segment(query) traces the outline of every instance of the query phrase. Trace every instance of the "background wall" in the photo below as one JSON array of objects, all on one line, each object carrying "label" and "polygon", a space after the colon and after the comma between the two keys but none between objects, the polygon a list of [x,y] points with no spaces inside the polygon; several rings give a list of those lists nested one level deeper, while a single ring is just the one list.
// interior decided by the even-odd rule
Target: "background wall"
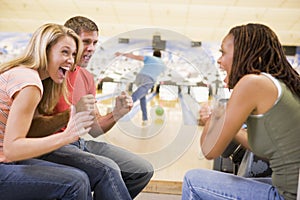
[{"label": "background wall", "polygon": [[[4,62],[16,56],[22,52],[24,50],[30,39],[32,34],[30,33],[25,33],[5,32],[0,32],[0,63]],[[287,57],[290,62],[295,69],[299,72],[300,72],[300,46],[286,46],[288,53]],[[203,48],[205,48],[215,61],[216,63],[216,61],[220,55],[219,51],[220,45],[219,43],[215,42],[204,42]],[[103,36],[99,37],[99,45],[109,39],[109,37],[101,37]]]}]

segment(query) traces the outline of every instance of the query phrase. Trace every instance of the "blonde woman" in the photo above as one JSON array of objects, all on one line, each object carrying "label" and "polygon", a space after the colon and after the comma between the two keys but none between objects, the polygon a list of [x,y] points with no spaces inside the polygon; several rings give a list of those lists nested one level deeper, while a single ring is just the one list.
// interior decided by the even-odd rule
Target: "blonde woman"
[{"label": "blonde woman", "polygon": [[[93,193],[94,200],[102,199],[109,200],[121,199],[124,200],[134,199],[143,189],[148,183],[153,175],[153,167],[148,161],[137,155],[123,148],[104,142],[80,138],[78,141],[45,155],[40,157],[40,159],[77,168],[83,171],[88,175]],[[81,102],[85,102],[85,106],[94,108],[96,89],[93,76],[86,68],[92,55],[94,54],[99,35],[96,23],[86,17],[80,16],[76,16],[67,20],[65,26],[75,31],[81,39],[84,45],[83,51],[80,62],[76,62],[76,69],[67,74],[67,78],[69,93],[69,101],[76,106],[76,110],[81,110],[80,106]],[[57,130],[67,127],[70,105],[60,98],[55,110],[58,112],[51,115],[42,115],[34,118],[35,124],[30,128],[37,127],[28,135],[37,137],[52,134]],[[96,136],[105,133],[113,127],[119,119],[131,110],[132,104],[131,97],[123,93],[115,98],[115,106],[113,111],[103,116],[99,113],[95,115],[95,122],[93,127],[89,134]],[[98,113],[97,108],[94,113]],[[43,126],[45,123],[47,127]]]},{"label": "blonde woman", "polygon": [[[79,136],[88,132],[93,121],[93,117],[89,110],[76,113],[73,108],[67,130],[60,133],[40,138],[26,138],[32,119],[35,114],[39,102],[44,113],[50,112],[56,104],[60,95],[66,93],[65,86],[65,73],[73,68],[80,56],[82,48],[81,40],[72,30],[60,25],[52,24],[45,24],[38,29],[33,35],[31,40],[24,54],[13,60],[3,64],[0,67],[0,181],[0,199],[10,200],[27,199],[43,199],[84,200],[91,199],[91,194],[89,180],[85,173],[77,169],[41,160],[35,159],[34,158],[50,152],[70,143],[78,140]],[[41,81],[45,79],[51,79],[51,84],[44,88]],[[43,100],[41,100],[44,92]]]}]

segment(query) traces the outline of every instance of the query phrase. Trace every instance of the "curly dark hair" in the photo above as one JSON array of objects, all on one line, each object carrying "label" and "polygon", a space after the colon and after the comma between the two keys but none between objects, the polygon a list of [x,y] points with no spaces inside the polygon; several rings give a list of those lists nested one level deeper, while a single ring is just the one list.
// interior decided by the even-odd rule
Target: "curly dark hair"
[{"label": "curly dark hair", "polygon": [[250,23],[246,25],[242,25],[234,27],[230,30],[228,34],[232,34],[234,38],[234,49],[232,67],[231,72],[229,76],[229,88],[232,89],[243,76],[247,74],[259,74],[262,72],[268,73],[285,83],[292,93],[300,97],[300,78],[298,73],[291,65],[288,61],[285,54],[282,46],[278,38],[274,32],[268,27],[266,26],[267,25]]},{"label": "curly dark hair", "polygon": [[85,17],[81,16],[76,16],[67,20],[64,25],[65,26],[71,29],[77,33],[78,35],[83,31],[91,32],[92,31],[99,31],[97,26],[96,23],[89,19]]}]

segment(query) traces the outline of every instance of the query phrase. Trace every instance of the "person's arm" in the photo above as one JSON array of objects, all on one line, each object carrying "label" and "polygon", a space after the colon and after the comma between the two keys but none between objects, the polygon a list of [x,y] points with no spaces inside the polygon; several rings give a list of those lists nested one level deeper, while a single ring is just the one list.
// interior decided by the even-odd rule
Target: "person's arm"
[{"label": "person's arm", "polygon": [[211,107],[209,102],[206,102],[202,104],[200,108],[199,113],[198,125],[200,126],[204,126],[210,117],[212,113]]},{"label": "person's arm", "polygon": [[115,55],[118,56],[123,56],[133,59],[141,61],[144,61],[144,56],[139,55],[135,55],[131,53],[124,53],[116,52]]},{"label": "person's arm", "polygon": [[[208,102],[207,103],[203,103],[201,106],[201,108],[199,111],[199,117],[200,117],[198,121],[198,125],[202,126],[206,126],[205,125],[209,119],[212,113],[211,107]],[[234,139],[237,143],[241,144],[241,145],[249,150],[251,150],[248,143],[247,130],[243,128],[241,128],[237,134]]]},{"label": "person's arm", "polygon": [[7,121],[5,131],[5,135],[3,145],[3,151],[7,161],[12,161],[23,160],[36,157],[52,151],[64,145],[68,144],[77,140],[79,135],[87,133],[90,129],[89,126],[91,125],[90,121],[94,118],[90,115],[90,112],[81,112],[73,116],[70,124],[68,129],[60,134],[53,134],[53,135],[41,138],[26,138],[35,110],[41,98],[41,94],[39,89],[35,86],[27,86],[14,95],[14,99],[12,104],[10,110]]},{"label": "person's arm", "polygon": [[108,115],[103,116],[102,117],[98,111],[95,112],[97,112],[95,120],[96,120],[93,124],[91,131],[89,133],[91,136],[96,137],[97,137],[103,134],[108,132],[116,123],[118,119],[115,118],[112,112],[107,114]]},{"label": "person's arm", "polygon": [[[68,109],[63,112],[49,116],[39,115],[33,118],[27,137],[42,137],[50,135],[56,132],[65,127],[66,127],[70,117],[70,110]],[[77,103],[75,106],[77,112],[85,111],[90,110],[94,107],[95,100],[93,95],[91,94],[89,95],[83,96]]]},{"label": "person's arm", "polygon": [[252,151],[248,143],[248,137],[247,130],[245,129],[240,129],[238,133],[236,135],[234,139],[236,142],[240,144],[247,149],[251,151]]},{"label": "person's arm", "polygon": [[98,136],[107,132],[114,126],[117,121],[130,111],[133,105],[132,98],[129,96],[124,92],[122,92],[116,99],[115,107],[113,111],[102,117],[98,110],[96,106],[95,109],[95,121],[90,132],[90,135],[94,137],[98,137]]},{"label": "person's arm", "polygon": [[204,155],[207,159],[213,159],[221,155],[224,150],[237,134],[241,128],[243,123],[245,122],[247,118],[256,107],[256,103],[257,99],[252,97],[257,96],[257,87],[250,87],[256,85],[255,79],[247,78],[242,78],[239,82],[234,89],[223,114],[216,112],[213,108],[213,113],[211,117],[206,124],[203,130],[201,137],[200,143],[202,151]]}]

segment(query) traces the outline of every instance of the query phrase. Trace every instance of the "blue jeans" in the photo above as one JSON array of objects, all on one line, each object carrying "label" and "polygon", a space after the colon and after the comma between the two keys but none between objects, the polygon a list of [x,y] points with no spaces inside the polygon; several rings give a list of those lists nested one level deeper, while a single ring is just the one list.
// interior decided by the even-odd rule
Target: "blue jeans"
[{"label": "blue jeans", "polygon": [[135,83],[138,87],[136,91],[133,92],[132,97],[133,102],[140,100],[140,105],[142,113],[142,120],[144,121],[148,120],[147,109],[147,105],[146,96],[148,93],[149,89],[150,89],[154,86],[154,82],[152,78],[148,76],[142,74],[138,74],[136,78]]},{"label": "blue jeans", "polygon": [[79,141],[71,145],[65,146],[41,158],[53,162],[71,166],[82,170],[88,175],[92,191],[94,191],[94,199],[97,200],[103,199],[108,200],[124,200],[131,199],[138,195],[148,183],[153,175],[153,168],[150,163],[138,156],[123,149],[103,142],[87,141],[80,139]]},{"label": "blue jeans", "polygon": [[56,199],[65,200],[91,200],[92,198],[88,176],[80,170],[74,168],[36,159],[27,160],[9,163],[0,163],[0,200],[22,200],[26,199],[35,200],[52,200]]},{"label": "blue jeans", "polygon": [[182,191],[182,200],[222,200],[226,199],[235,200],[285,200],[279,193],[276,188],[267,182],[271,182],[271,178],[265,178],[265,181],[260,181],[249,178],[240,177],[232,174],[217,171],[202,169],[196,169],[188,171],[185,175],[184,179]]}]

